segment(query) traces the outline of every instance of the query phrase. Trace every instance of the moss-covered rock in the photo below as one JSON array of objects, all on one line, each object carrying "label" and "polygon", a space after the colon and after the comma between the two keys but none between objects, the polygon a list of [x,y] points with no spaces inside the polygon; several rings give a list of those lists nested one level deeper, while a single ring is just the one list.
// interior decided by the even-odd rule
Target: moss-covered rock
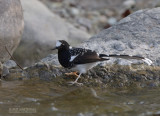
[{"label": "moss-covered rock", "polygon": [[[124,87],[157,87],[159,86],[160,78],[160,67],[141,65],[122,66],[120,65],[110,65],[102,66],[98,65],[92,69],[87,72],[86,74],[82,74],[80,80],[79,78],[79,82],[83,83],[84,86],[95,87],[117,87],[115,88]],[[68,86],[67,82],[72,81],[77,77],[69,77],[64,74],[71,71],[69,70],[59,66],[45,64],[43,63],[38,63],[28,68],[27,68],[23,71],[22,71],[15,69],[10,69],[10,74],[5,78],[11,80],[21,79],[25,79],[36,78],[47,81],[54,81],[56,85],[57,84],[63,86]]]}]

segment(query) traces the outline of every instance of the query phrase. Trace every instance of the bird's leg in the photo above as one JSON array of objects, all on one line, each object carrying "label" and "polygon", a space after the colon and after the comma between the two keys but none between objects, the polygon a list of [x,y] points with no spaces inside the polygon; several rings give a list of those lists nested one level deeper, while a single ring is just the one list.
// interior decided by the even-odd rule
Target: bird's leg
[{"label": "bird's leg", "polygon": [[69,73],[65,73],[65,75],[70,76],[74,76],[78,77],[80,75],[77,75],[77,72],[71,72]]},{"label": "bird's leg", "polygon": [[80,86],[84,84],[83,83],[79,83],[77,82],[80,77],[82,73],[80,73],[76,79],[76,80],[68,83],[71,85],[72,85],[76,84]]}]

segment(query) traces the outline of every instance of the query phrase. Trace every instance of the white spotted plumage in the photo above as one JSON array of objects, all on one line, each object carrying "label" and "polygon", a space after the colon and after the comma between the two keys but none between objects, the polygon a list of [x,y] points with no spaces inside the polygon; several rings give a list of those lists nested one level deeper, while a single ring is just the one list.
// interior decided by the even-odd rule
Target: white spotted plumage
[{"label": "white spotted plumage", "polygon": [[70,60],[68,61],[72,62],[78,55],[74,55],[76,56],[71,56]]},{"label": "white spotted plumage", "polygon": [[86,51],[87,53],[87,50],[82,48],[77,48],[71,47],[71,49],[69,49],[69,52],[71,56],[77,56],[79,54],[83,55]]}]

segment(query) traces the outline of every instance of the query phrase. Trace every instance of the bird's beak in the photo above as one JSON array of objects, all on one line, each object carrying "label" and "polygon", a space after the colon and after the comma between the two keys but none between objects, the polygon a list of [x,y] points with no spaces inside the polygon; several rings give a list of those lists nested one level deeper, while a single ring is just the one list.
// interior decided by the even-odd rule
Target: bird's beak
[{"label": "bird's beak", "polygon": [[55,47],[50,50],[56,50],[58,48],[56,47]]}]

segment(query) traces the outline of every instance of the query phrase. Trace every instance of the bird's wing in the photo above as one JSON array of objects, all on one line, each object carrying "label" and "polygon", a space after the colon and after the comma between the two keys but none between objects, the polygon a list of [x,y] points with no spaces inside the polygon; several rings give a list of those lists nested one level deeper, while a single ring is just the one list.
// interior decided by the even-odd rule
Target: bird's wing
[{"label": "bird's wing", "polygon": [[75,50],[74,53],[75,54],[72,54],[70,61],[75,64],[83,64],[95,62],[100,61],[108,60],[109,59],[101,58],[100,58],[98,54],[94,51],[88,49],[84,49],[80,48],[82,49],[78,48],[73,49]]}]

